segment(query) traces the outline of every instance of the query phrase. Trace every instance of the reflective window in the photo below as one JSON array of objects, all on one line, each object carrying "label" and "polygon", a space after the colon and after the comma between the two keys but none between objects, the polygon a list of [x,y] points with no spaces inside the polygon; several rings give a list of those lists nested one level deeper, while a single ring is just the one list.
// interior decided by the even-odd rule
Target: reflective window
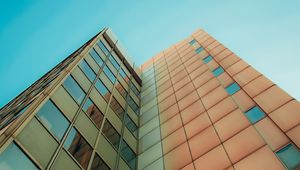
[{"label": "reflective window", "polygon": [[219,67],[214,70],[213,71],[214,76],[216,76],[216,77],[220,75],[224,72],[224,69],[221,67]]},{"label": "reflective window", "polygon": [[106,56],[109,54],[109,51],[103,43],[102,41],[99,41],[97,44],[102,51],[103,51]]},{"label": "reflective window", "polygon": [[204,63],[208,63],[208,62],[212,61],[213,58],[211,56],[207,56],[207,57],[203,59]]},{"label": "reflective window", "polygon": [[112,83],[114,83],[116,79],[116,77],[115,76],[107,66],[105,66],[103,70],[105,74],[109,79]]},{"label": "reflective window", "polygon": [[194,39],[188,43],[191,45],[192,45],[196,43],[196,40]]},{"label": "reflective window", "polygon": [[108,166],[98,154],[96,153],[94,157],[94,159],[91,166],[91,170],[110,170],[110,168]]},{"label": "reflective window", "polygon": [[134,152],[128,145],[124,140],[122,140],[121,149],[120,153],[123,158],[127,163],[131,169],[136,169],[136,154]]},{"label": "reflective window", "polygon": [[124,114],[124,110],[117,100],[116,100],[114,96],[113,95],[111,102],[110,101],[110,106],[114,112],[118,115],[120,119],[123,119]]},{"label": "reflective window", "polygon": [[125,116],[125,120],[124,121],[125,125],[134,136],[137,137],[137,126],[130,117],[126,114]]},{"label": "reflective window", "polygon": [[90,52],[90,54],[92,57],[100,67],[101,67],[104,62],[100,56],[95,50],[93,47]]},{"label": "reflective window", "polygon": [[198,54],[205,49],[201,47],[198,48],[194,51]]},{"label": "reflective window", "polygon": [[103,114],[93,102],[88,98],[86,102],[83,107],[83,109],[89,116],[97,126],[99,129],[103,120]]},{"label": "reflective window", "polygon": [[37,115],[39,118],[48,129],[60,140],[61,140],[67,129],[70,123],[69,122],[58,109],[53,103],[51,100],[48,100],[38,112]]},{"label": "reflective window", "polygon": [[79,104],[81,104],[81,103],[85,96],[85,94],[83,90],[81,88],[72,77],[73,76],[69,76],[64,82],[63,85],[67,91],[68,91],[75,101]]},{"label": "reflective window", "polygon": [[138,106],[132,98],[132,97],[129,96],[128,99],[128,104],[133,110],[137,115],[139,112],[139,107]]},{"label": "reflective window", "polygon": [[120,82],[118,80],[117,83],[115,87],[125,100],[127,93],[127,92]]},{"label": "reflective window", "polygon": [[122,67],[120,70],[120,74],[123,79],[125,79],[127,76],[124,70],[123,69]]},{"label": "reflective window", "polygon": [[275,153],[277,154],[277,155],[280,159],[286,166],[289,169],[296,169],[300,167],[300,153],[298,149],[293,145],[291,144],[289,144],[283,148]]},{"label": "reflective window", "polygon": [[133,91],[136,96],[139,96],[140,92],[132,82],[130,87],[132,91]]},{"label": "reflective window", "polygon": [[116,69],[119,70],[117,69],[121,66],[119,64],[112,55],[108,55],[110,56],[108,58],[109,60]]},{"label": "reflective window", "polygon": [[252,108],[246,112],[245,113],[246,116],[252,124],[253,124],[265,117],[265,113],[257,106],[256,106]]},{"label": "reflective window", "polygon": [[96,74],[95,73],[87,63],[85,60],[81,60],[83,61],[79,64],[79,66],[84,73],[91,82],[94,82],[92,81],[96,78]]},{"label": "reflective window", "polygon": [[92,153],[92,149],[91,147],[83,137],[79,134],[75,128],[72,128],[64,144],[64,146],[71,154],[82,166],[83,168],[87,169],[88,164]]},{"label": "reflective window", "polygon": [[33,170],[38,169],[34,164],[23,152],[15,143],[11,143],[0,156],[0,169],[3,170]]},{"label": "reflective window", "polygon": [[230,85],[226,87],[226,92],[227,90],[228,94],[232,95],[233,94],[240,90],[240,88],[238,84],[237,83],[234,83],[230,84]]},{"label": "reflective window", "polygon": [[107,119],[106,119],[104,124],[102,132],[104,135],[113,146],[117,149],[118,149],[120,139],[120,135],[119,134],[116,130]]},{"label": "reflective window", "polygon": [[95,86],[99,93],[103,96],[106,101],[108,101],[110,96],[110,93],[108,89],[107,88],[100,79],[98,79],[95,85]]}]

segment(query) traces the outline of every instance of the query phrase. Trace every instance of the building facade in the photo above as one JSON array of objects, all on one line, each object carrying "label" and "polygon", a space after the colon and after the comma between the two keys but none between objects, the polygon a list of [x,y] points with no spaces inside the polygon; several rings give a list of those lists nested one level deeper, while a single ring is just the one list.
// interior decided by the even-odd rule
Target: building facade
[{"label": "building facade", "polygon": [[126,52],[111,30],[104,29],[35,83],[0,110],[0,169],[101,169],[143,169],[147,170],[200,169],[294,169],[300,168],[300,103],[217,41],[203,30],[198,30],[189,37],[156,55],[140,67],[131,62]]}]

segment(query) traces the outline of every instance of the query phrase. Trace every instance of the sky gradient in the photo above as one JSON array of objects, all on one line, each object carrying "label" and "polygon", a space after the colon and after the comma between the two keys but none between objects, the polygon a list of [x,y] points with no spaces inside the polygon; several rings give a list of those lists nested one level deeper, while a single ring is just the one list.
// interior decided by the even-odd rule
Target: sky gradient
[{"label": "sky gradient", "polygon": [[254,0],[250,1],[230,0],[226,1],[216,0],[203,1],[199,0],[175,0],[171,1],[153,0],[137,1],[131,0],[125,1],[117,0],[113,1],[109,0],[68,0],[36,1],[32,0],[20,1],[12,0],[7,2],[0,1],[0,60],[0,108],[7,103],[93,36],[105,27],[110,27],[127,49],[132,59],[140,65],[154,55],[164,49],[188,36],[198,28],[202,28],[242,58],[259,71],[268,77],[295,98],[300,99],[300,66],[300,58],[298,50],[300,46],[300,1],[296,0],[285,1],[279,0]]}]

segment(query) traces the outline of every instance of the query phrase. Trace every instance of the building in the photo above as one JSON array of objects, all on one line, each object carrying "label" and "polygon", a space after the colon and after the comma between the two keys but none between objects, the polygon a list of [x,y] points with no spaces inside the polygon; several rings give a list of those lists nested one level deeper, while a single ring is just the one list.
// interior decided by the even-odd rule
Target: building
[{"label": "building", "polygon": [[293,98],[260,73],[202,30],[198,30],[189,37],[156,55],[140,67],[131,62],[124,49],[110,29],[104,29],[0,110],[0,169],[121,169],[169,170],[178,169],[294,169],[300,168],[300,103]]}]

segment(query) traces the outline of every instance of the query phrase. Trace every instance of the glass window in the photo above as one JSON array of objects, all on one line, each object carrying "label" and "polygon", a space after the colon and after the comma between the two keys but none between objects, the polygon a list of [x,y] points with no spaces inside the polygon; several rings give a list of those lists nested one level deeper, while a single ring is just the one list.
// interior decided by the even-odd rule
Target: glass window
[{"label": "glass window", "polygon": [[87,169],[88,164],[92,153],[92,149],[90,145],[87,142],[75,128],[72,128],[64,144],[64,146],[82,166],[85,169]]},{"label": "glass window", "polygon": [[90,67],[84,59],[79,65],[79,66],[81,69],[91,82],[93,82],[93,81],[96,77],[96,75],[92,69]]},{"label": "glass window", "polygon": [[109,51],[103,43],[102,41],[99,41],[97,44],[102,51],[103,51],[106,56],[109,54]]},{"label": "glass window", "polygon": [[191,45],[192,45],[196,43],[196,40],[194,39],[188,43]]},{"label": "glass window", "polygon": [[136,96],[139,96],[140,92],[133,83],[131,83],[131,87],[130,85],[132,91],[133,91]]},{"label": "glass window", "polygon": [[48,100],[38,112],[37,115],[46,127],[60,140],[61,140],[67,129],[70,123],[69,122],[58,109],[53,103],[51,100]]},{"label": "glass window", "polygon": [[125,120],[124,121],[125,125],[134,136],[137,137],[137,126],[130,117],[126,114],[125,116]]},{"label": "glass window", "polygon": [[105,74],[109,79],[112,83],[114,83],[116,79],[116,77],[115,76],[107,66],[105,66],[103,70]]},{"label": "glass window", "polygon": [[117,69],[121,66],[119,64],[112,55],[108,55],[110,56],[108,58],[109,60],[116,69],[119,70]]},{"label": "glass window", "polygon": [[38,169],[34,164],[23,152],[15,143],[11,143],[0,156],[0,169],[3,170],[31,170]]},{"label": "glass window", "polygon": [[257,106],[256,106],[252,108],[245,113],[246,116],[252,124],[253,124],[265,117],[265,113]]},{"label": "glass window", "polygon": [[94,159],[91,166],[91,170],[110,170],[110,168],[108,166],[98,154],[96,153],[94,157]]},{"label": "glass window", "polygon": [[103,61],[99,54],[98,54],[94,48],[92,48],[89,53],[90,53],[90,54],[92,57],[100,67],[101,67],[104,62]]},{"label": "glass window", "polygon": [[226,91],[231,95],[235,93],[240,90],[240,88],[238,84],[237,83],[234,83],[230,84],[230,85],[226,87]]},{"label": "glass window", "polygon": [[81,104],[81,103],[85,96],[85,94],[83,90],[81,88],[72,77],[71,75],[64,81],[63,85],[67,91],[68,91],[75,101],[79,104]]},{"label": "glass window", "polygon": [[120,82],[118,80],[117,83],[115,87],[123,97],[125,100],[127,93],[127,92]]},{"label": "glass window", "polygon": [[204,63],[208,63],[208,62],[212,61],[213,58],[211,56],[207,56],[207,57],[203,59]]},{"label": "glass window", "polygon": [[132,97],[129,96],[128,100],[128,104],[133,110],[137,115],[139,112],[139,107],[132,98]]},{"label": "glass window", "polygon": [[289,144],[283,148],[275,153],[277,154],[277,155],[280,159],[286,166],[289,169],[294,169],[299,168],[300,164],[300,153],[298,149],[293,145],[291,144]]},{"label": "glass window", "polygon": [[136,169],[136,154],[134,152],[128,145],[124,140],[122,140],[121,149],[120,153],[123,158],[127,163],[131,169]]},{"label": "glass window", "polygon": [[219,67],[214,70],[213,71],[214,76],[216,76],[216,77],[220,75],[224,72],[224,69],[221,67]]},{"label": "glass window", "polygon": [[95,86],[99,93],[103,96],[106,101],[108,101],[110,96],[110,92],[100,79],[98,79],[95,85]]},{"label": "glass window", "polygon": [[194,51],[198,54],[205,49],[201,47],[198,48]]},{"label": "glass window", "polygon": [[101,124],[103,120],[103,114],[93,102],[88,98],[86,102],[83,107],[83,109],[87,114],[91,118],[98,128],[100,128]]},{"label": "glass window", "polygon": [[123,119],[124,114],[124,110],[123,108],[115,98],[113,95],[111,102],[110,101],[110,106],[114,112],[118,115],[120,119]]},{"label": "glass window", "polygon": [[104,135],[108,140],[115,148],[116,149],[118,149],[120,139],[120,135],[119,134],[116,130],[106,118],[102,131],[102,132]]},{"label": "glass window", "polygon": [[123,79],[125,79],[127,76],[124,70],[123,69],[122,67],[120,70],[120,74]]}]

